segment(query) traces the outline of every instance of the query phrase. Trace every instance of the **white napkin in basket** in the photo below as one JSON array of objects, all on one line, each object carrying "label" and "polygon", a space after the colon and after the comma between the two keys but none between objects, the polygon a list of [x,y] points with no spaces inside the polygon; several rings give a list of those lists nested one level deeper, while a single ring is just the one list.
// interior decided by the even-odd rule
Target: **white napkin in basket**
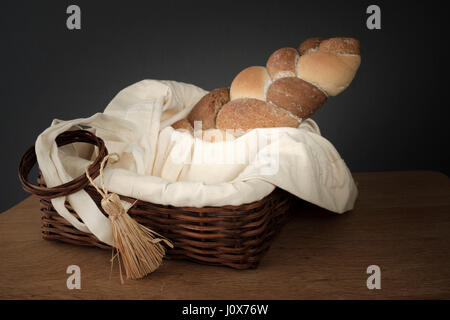
[{"label": "white napkin in basket", "polygon": [[[69,181],[84,173],[85,168],[96,155],[92,153],[93,147],[86,144],[68,145],[57,149],[55,137],[64,131],[76,129],[80,126],[89,126],[94,133],[105,141],[109,153],[116,152],[122,157],[118,163],[106,168],[104,173],[105,185],[109,191],[141,200],[165,205],[202,207],[207,206],[238,205],[259,200],[272,192],[277,186],[305,200],[337,213],[342,213],[352,209],[357,196],[357,188],[347,167],[331,143],[321,136],[318,128],[313,120],[306,120],[297,128],[283,128],[255,129],[233,141],[210,143],[174,130],[170,125],[188,114],[197,101],[208,92],[193,85],[172,81],[145,80],[125,88],[112,100],[103,113],[98,113],[90,117],[66,121],[57,120],[36,139],[36,152],[39,166],[48,186],[52,187]],[[52,203],[59,214],[80,230],[93,233],[102,241],[112,245],[111,227],[108,219],[102,214],[88,194],[83,190],[69,196],[53,199]],[[67,199],[83,221],[76,220],[63,205]],[[224,156],[234,154],[232,161]]]}]

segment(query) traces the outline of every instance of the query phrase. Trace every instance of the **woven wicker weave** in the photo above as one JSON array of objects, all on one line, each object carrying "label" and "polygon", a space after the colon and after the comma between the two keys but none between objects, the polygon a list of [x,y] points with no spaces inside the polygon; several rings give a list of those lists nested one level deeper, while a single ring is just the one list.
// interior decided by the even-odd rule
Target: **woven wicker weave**
[{"label": "woven wicker weave", "polygon": [[[128,212],[135,220],[170,239],[174,245],[174,249],[168,250],[168,257],[186,259],[202,263],[227,266],[239,269],[253,268],[257,266],[263,255],[268,249],[274,237],[286,219],[290,203],[289,194],[277,188],[271,194],[259,201],[238,206],[206,207],[201,208],[165,206],[142,201],[138,201]],[[24,154],[19,167],[19,178],[25,190],[39,197],[41,206],[42,226],[43,238],[57,240],[78,245],[93,246],[105,249],[111,249],[108,245],[100,241],[93,235],[78,230],[57,213],[51,204],[50,199],[85,189],[103,212],[100,205],[101,197],[89,183],[85,175],[79,177],[69,183],[48,189],[40,176],[37,187],[27,181],[28,174],[36,162],[36,157],[33,146]],[[88,131],[79,130],[66,132],[57,137],[56,142],[60,146],[76,142],[86,142],[98,146],[98,156],[88,169],[90,174],[94,179],[99,173],[99,168],[101,161],[107,152],[104,142]],[[66,206],[73,215],[79,218],[67,201]],[[121,196],[123,200],[134,202],[135,199]]]}]

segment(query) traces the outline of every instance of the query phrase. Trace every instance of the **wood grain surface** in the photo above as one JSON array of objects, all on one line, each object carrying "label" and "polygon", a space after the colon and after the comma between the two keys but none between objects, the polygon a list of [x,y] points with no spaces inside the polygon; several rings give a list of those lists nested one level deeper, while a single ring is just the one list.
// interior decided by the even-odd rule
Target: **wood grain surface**
[{"label": "wood grain surface", "polygon": [[[110,262],[111,252],[93,248],[80,247],[41,239],[38,198],[30,197],[0,215],[0,299],[388,299],[450,299],[450,185],[448,177],[440,173],[428,171],[396,172],[359,173],[354,174],[360,193],[354,211],[341,215],[332,213],[301,201],[295,203],[291,220],[285,226],[258,268],[253,270],[234,270],[229,268],[207,266],[185,261],[166,260],[160,269],[143,280],[120,283],[117,266],[110,275]],[[381,290],[368,290],[366,286],[367,275],[366,270],[369,265],[378,265],[381,269]],[[66,268],[73,264],[81,267],[81,290],[68,290]]]}]

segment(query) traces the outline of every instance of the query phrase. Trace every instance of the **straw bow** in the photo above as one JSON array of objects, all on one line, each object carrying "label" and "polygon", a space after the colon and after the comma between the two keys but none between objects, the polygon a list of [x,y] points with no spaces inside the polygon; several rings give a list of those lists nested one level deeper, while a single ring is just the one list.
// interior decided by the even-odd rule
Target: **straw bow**
[{"label": "straw bow", "polygon": [[[173,249],[172,243],[161,235],[138,223],[128,215],[122,204],[119,196],[115,193],[108,193],[104,183],[103,170],[109,158],[115,156],[111,163],[119,162],[120,158],[117,153],[112,153],[105,156],[101,164],[99,176],[102,189],[97,186],[89,174],[87,167],[85,171],[88,179],[102,197],[101,204],[102,208],[108,215],[111,222],[114,244],[116,252],[111,261],[113,263],[114,258],[118,256],[120,274],[121,282],[123,283],[122,271],[120,262],[122,261],[126,274],[127,279],[139,279],[154,271],[160,266],[165,255],[165,247],[161,244],[164,243]],[[136,200],[133,205],[138,201]]]}]

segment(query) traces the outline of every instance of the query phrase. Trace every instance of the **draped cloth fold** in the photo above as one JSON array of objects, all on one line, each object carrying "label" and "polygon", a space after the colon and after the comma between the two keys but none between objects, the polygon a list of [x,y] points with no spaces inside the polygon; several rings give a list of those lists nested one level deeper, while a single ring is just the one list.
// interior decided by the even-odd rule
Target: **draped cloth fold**
[{"label": "draped cloth fold", "polygon": [[[55,120],[37,139],[35,147],[39,167],[48,186],[52,187],[68,182],[84,173],[85,168],[95,157],[96,151],[91,145],[80,143],[57,148],[55,138],[64,131],[78,129],[83,126],[104,140],[108,151],[118,153],[121,161],[106,168],[104,172],[104,182],[107,189],[112,192],[144,201],[165,205],[202,207],[208,206],[238,205],[259,200],[271,193],[277,186],[296,196],[333,212],[342,213],[352,209],[358,193],[351,174],[345,163],[331,143],[322,136],[316,123],[310,119],[304,120],[298,128],[268,128],[251,130],[241,137],[222,142],[210,143],[173,129],[170,125],[186,116],[206,91],[194,85],[171,81],[143,80],[124,89],[117,94],[102,113],[97,113],[90,117],[67,121]],[[108,244],[113,245],[110,221],[101,212],[87,193],[83,190],[68,196],[52,199],[52,203],[57,212],[79,230],[92,233],[100,240]],[[65,200],[69,202],[80,217],[81,222],[72,216],[64,205]],[[131,205],[123,202],[125,210]]]}]

